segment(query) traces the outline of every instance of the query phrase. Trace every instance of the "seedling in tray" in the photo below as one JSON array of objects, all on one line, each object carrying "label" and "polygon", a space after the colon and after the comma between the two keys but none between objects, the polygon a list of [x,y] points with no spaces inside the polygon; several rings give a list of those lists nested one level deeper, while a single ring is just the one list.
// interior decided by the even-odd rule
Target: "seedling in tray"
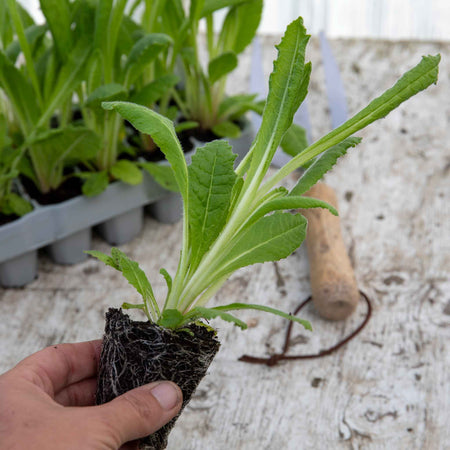
[{"label": "seedling in tray", "polygon": [[[109,310],[104,339],[97,397],[100,404],[130,389],[157,379],[170,379],[180,385],[184,395],[184,405],[188,402],[196,386],[204,375],[219,346],[214,330],[202,321],[219,317],[244,329],[247,325],[229,312],[245,309],[255,309],[273,313],[299,323],[307,329],[311,328],[309,322],[266,306],[239,303],[207,308],[207,303],[233,273],[241,267],[285,258],[300,246],[305,237],[307,221],[300,213],[292,214],[291,209],[321,207],[337,214],[333,207],[321,201],[303,196],[336,162],[351,147],[355,147],[362,139],[351,136],[374,121],[385,116],[404,101],[437,81],[439,56],[427,56],[392,87],[349,120],[305,149],[267,179],[266,175],[275,152],[283,136],[292,123],[294,113],[306,96],[312,65],[305,62],[305,49],[309,38],[300,17],[289,25],[278,48],[278,57],[269,81],[269,91],[259,131],[246,157],[234,171],[233,166],[235,156],[226,141],[214,141],[197,150],[188,168],[172,123],[166,118],[142,106],[121,102],[104,103],[105,109],[116,111],[142,133],[148,133],[165,154],[172,167],[184,204],[182,249],[177,271],[173,278],[162,268],[161,273],[167,282],[168,292],[162,308],[158,306],[149,281],[137,264],[116,248],[109,256],[96,251],[91,254],[121,272],[143,297],[140,305],[123,304],[123,308],[140,308],[146,315],[149,322],[133,322],[119,310]],[[141,448],[164,449],[173,421],[141,442]],[[311,164],[292,190],[276,186],[291,172],[307,163]]]}]

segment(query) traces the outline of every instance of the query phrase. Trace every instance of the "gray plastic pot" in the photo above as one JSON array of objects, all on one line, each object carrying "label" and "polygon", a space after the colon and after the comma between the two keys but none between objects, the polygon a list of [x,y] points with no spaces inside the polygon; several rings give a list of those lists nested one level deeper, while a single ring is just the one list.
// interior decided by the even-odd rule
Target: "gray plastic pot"
[{"label": "gray plastic pot", "polygon": [[[79,262],[87,257],[82,251],[90,249],[91,227],[104,223],[104,236],[112,243],[117,245],[132,239],[142,229],[142,207],[159,199],[168,193],[149,175],[145,172],[143,183],[137,186],[127,185],[121,182],[112,183],[101,195],[90,198],[79,196],[56,205],[44,206],[35,205],[35,210],[19,219],[0,227],[0,284],[5,287],[22,286],[36,278],[36,249],[46,247],[54,261],[63,264],[71,264]],[[122,224],[124,231],[120,236],[114,236],[114,231]],[[35,258],[30,260],[24,255],[29,253]]]},{"label": "gray plastic pot", "polygon": [[97,228],[97,230],[104,239],[111,245],[121,245],[130,241],[138,235],[142,231],[144,222],[144,207],[139,207],[118,215],[107,221],[101,224]]},{"label": "gray plastic pot", "polygon": [[[181,194],[172,192],[163,197],[163,198],[148,206],[148,209],[150,213],[158,222],[170,224],[178,222],[182,217],[183,202],[182,204]],[[254,130],[252,124],[249,120],[244,119],[244,126],[240,137],[236,139],[225,138],[233,148],[233,152],[238,155],[235,162],[235,168],[245,156],[253,141],[254,137]],[[186,160],[189,165],[193,154],[195,154],[197,148],[204,146],[207,143],[193,138],[192,141],[194,147],[191,151],[186,153]],[[168,164],[165,160],[162,164]]]},{"label": "gray plastic pot", "polygon": [[33,281],[37,276],[37,249],[20,255],[0,264],[0,285],[7,288],[21,287]]},{"label": "gray plastic pot", "polygon": [[87,254],[83,252],[91,248],[91,228],[86,228],[56,241],[47,247],[47,251],[54,262],[58,264],[69,265],[78,263],[83,261],[87,258]]}]

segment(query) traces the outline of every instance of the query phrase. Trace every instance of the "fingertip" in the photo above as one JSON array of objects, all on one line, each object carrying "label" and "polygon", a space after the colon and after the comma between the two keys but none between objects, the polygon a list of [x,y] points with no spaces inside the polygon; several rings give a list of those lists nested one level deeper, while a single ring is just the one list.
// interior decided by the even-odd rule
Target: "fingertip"
[{"label": "fingertip", "polygon": [[163,382],[158,382],[142,387],[148,389],[149,389],[160,405],[163,410],[170,411],[176,408],[178,409],[181,407],[182,401],[183,396],[181,390],[175,383],[168,381],[161,381]]}]

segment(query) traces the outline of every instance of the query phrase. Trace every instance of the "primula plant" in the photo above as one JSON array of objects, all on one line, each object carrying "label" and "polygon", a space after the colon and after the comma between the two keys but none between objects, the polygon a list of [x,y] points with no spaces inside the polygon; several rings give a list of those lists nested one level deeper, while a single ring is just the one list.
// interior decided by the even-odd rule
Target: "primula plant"
[{"label": "primula plant", "polygon": [[[214,141],[197,150],[188,168],[172,121],[143,106],[124,102],[103,103],[107,111],[116,111],[142,133],[149,134],[166,156],[171,166],[183,200],[183,239],[178,269],[173,277],[161,268],[168,287],[166,298],[160,308],[149,281],[137,264],[116,248],[110,256],[94,251],[89,253],[121,272],[143,297],[139,305],[124,304],[122,308],[140,308],[147,314],[148,322],[135,322],[118,310],[108,310],[98,379],[97,402],[103,403],[136,386],[160,379],[173,380],[182,388],[185,406],[220,346],[213,329],[203,324],[201,319],[222,318],[246,329],[246,324],[229,312],[242,309],[256,309],[274,313],[310,328],[309,322],[266,306],[238,303],[208,308],[207,304],[232,273],[245,266],[285,258],[300,246],[305,237],[307,221],[300,213],[290,213],[291,209],[321,207],[337,215],[333,207],[319,200],[303,196],[336,162],[348,149],[357,145],[362,139],[351,136],[377,119],[382,118],[407,99],[437,81],[439,56],[425,56],[419,64],[404,75],[395,85],[342,125],[303,150],[278,171],[266,177],[272,158],[283,137],[291,125],[294,114],[306,96],[312,65],[305,62],[305,49],[309,38],[300,18],[289,25],[278,49],[278,56],[269,80],[269,92],[263,114],[261,126],[247,155],[234,171],[235,155],[226,141]],[[173,421],[142,441],[140,448],[164,449]],[[277,185],[294,170],[307,164],[311,164],[291,191]]]},{"label": "primula plant", "polygon": [[[181,0],[170,0],[160,9],[165,31],[174,39],[174,49],[171,66],[173,70],[177,61],[176,56],[180,58],[182,66],[182,78],[181,89],[171,92],[180,111],[181,117],[186,123],[183,128],[191,128],[197,126],[200,133],[212,131],[216,136],[236,138],[241,134],[242,119],[247,110],[261,110],[261,104],[255,101],[256,96],[245,94],[228,97],[225,91],[227,76],[238,67],[238,57],[253,40],[260,22],[263,6],[263,0],[191,0],[186,14]],[[203,65],[198,31],[202,20],[206,26],[206,39],[207,63]],[[219,34],[215,35],[214,12],[226,8],[226,16]]]},{"label": "primula plant", "polygon": [[45,194],[60,187],[70,174],[65,173],[65,168],[87,160],[96,154],[100,141],[94,133],[85,127],[72,125],[72,94],[82,80],[84,73],[84,66],[90,53],[90,46],[77,29],[71,29],[72,11],[67,8],[60,8],[67,3],[54,0],[40,0],[41,9],[46,18],[46,25],[36,25],[15,0],[5,0],[0,7],[0,14],[10,27],[9,44],[0,51],[0,87],[6,95],[4,107],[8,109],[9,134],[12,140],[11,146],[16,149],[20,157],[16,166],[21,174],[32,180],[40,193]]},{"label": "primula plant", "polygon": [[79,175],[86,180],[82,191],[88,196],[96,195],[106,188],[111,179],[119,179],[130,184],[139,184],[142,180],[142,173],[137,163],[119,157],[126,150],[122,144],[125,134],[123,121],[118,115],[102,109],[101,102],[109,100],[132,100],[140,102],[147,102],[150,107],[161,94],[160,89],[170,89],[160,80],[166,74],[164,70],[158,72],[155,67],[155,61],[161,53],[167,52],[172,43],[171,37],[162,33],[148,33],[131,19],[125,12],[128,1],[122,0],[114,2],[110,0],[99,0],[95,5],[85,0],[76,0],[79,7],[77,17],[84,34],[93,42],[93,52],[89,59],[86,79],[78,90],[78,95],[83,118],[86,125],[101,137],[102,144],[96,155],[86,165],[87,169]]},{"label": "primula plant", "polygon": [[[143,297],[143,304],[123,306],[141,308],[150,320],[168,328],[181,328],[201,318],[221,317],[245,328],[245,324],[230,315],[228,311],[250,308],[270,311],[309,326],[306,322],[267,307],[237,303],[211,308],[206,307],[207,303],[233,273],[241,267],[285,258],[300,246],[305,237],[307,222],[302,215],[284,211],[292,209],[322,207],[338,214],[331,206],[321,201],[303,196],[336,162],[351,147],[355,147],[362,139],[351,136],[374,121],[385,116],[403,102],[437,80],[439,56],[425,56],[418,65],[408,72],[390,89],[345,123],[305,149],[267,179],[265,177],[277,147],[292,122],[294,114],[306,96],[312,65],[304,62],[305,48],[309,38],[300,18],[289,26],[278,50],[279,54],[269,81],[269,92],[260,129],[246,157],[234,171],[233,166],[235,155],[226,141],[214,141],[197,150],[191,165],[187,166],[172,124],[168,119],[144,107],[124,102],[110,102],[103,105],[106,110],[115,110],[141,132],[149,134],[165,154],[172,167],[184,204],[183,231],[183,243],[177,272],[173,278],[162,268],[161,272],[167,281],[168,291],[163,307],[159,308],[148,279],[138,266],[115,248],[110,257],[94,251],[90,253],[121,272]],[[291,191],[277,185],[293,171],[316,158]]]}]

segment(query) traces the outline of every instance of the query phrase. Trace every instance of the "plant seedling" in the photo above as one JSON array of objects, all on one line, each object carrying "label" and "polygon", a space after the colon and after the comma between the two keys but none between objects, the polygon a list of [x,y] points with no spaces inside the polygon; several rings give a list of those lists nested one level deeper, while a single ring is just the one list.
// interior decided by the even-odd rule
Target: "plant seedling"
[{"label": "plant seedling", "polygon": [[[238,138],[241,133],[241,124],[244,114],[250,110],[261,110],[261,103],[254,100],[256,96],[247,94],[227,97],[225,91],[227,76],[238,67],[238,57],[252,41],[260,22],[263,6],[263,0],[227,0],[223,1],[201,0],[191,0],[186,13],[181,0],[172,0],[160,9],[165,31],[173,38],[174,47],[169,70],[175,70],[177,59],[182,63],[182,87],[171,92],[180,112],[182,121],[178,125],[177,132],[196,127],[200,133],[212,131],[218,137]],[[206,25],[206,38],[207,64],[203,66],[200,59],[199,27],[202,20]],[[214,30],[214,12],[226,8],[226,16],[220,32],[216,37]]]},{"label": "plant seedling", "polygon": [[[384,117],[403,102],[437,81],[440,56],[424,56],[420,63],[402,76],[395,85],[342,125],[307,147],[267,179],[265,178],[276,149],[292,122],[294,114],[306,96],[312,65],[305,62],[305,49],[309,38],[303,25],[302,18],[298,18],[288,26],[284,36],[278,47],[278,56],[269,80],[269,92],[263,114],[261,126],[247,155],[234,171],[233,166],[235,156],[226,141],[214,141],[197,150],[191,165],[187,166],[172,123],[166,118],[142,106],[123,102],[110,102],[103,105],[107,110],[115,110],[141,132],[149,134],[165,154],[173,170],[184,204],[182,249],[177,271],[173,278],[162,268],[161,272],[167,283],[168,291],[163,306],[159,306],[147,277],[137,264],[117,249],[113,249],[110,256],[94,251],[89,253],[121,272],[142,296],[143,302],[138,305],[123,304],[123,308],[140,308],[150,320],[145,324],[148,328],[157,329],[149,340],[157,341],[158,353],[145,356],[145,352],[140,353],[132,372],[127,372],[127,376],[137,375],[139,363],[146,367],[151,365],[157,376],[169,377],[184,386],[183,374],[163,373],[167,366],[184,365],[183,350],[179,350],[171,360],[167,355],[170,350],[160,343],[179,339],[181,346],[197,345],[204,328],[198,325],[201,320],[219,317],[244,329],[247,325],[229,312],[244,309],[255,309],[270,312],[299,323],[309,330],[311,324],[301,319],[266,306],[238,303],[208,308],[207,303],[233,272],[245,266],[285,258],[300,246],[305,237],[307,222],[301,214],[290,214],[290,209],[322,207],[337,215],[333,207],[321,201],[303,196],[349,149],[360,143],[361,139],[352,135],[376,120]],[[120,328],[107,325],[104,344],[104,356],[120,354],[123,359],[125,347],[133,352],[140,338],[135,332],[142,332],[144,324],[139,322],[132,333],[124,333],[130,342],[113,345],[113,331]],[[290,191],[278,185],[290,172],[314,160]],[[121,372],[122,368],[108,369],[107,365],[101,369],[100,383],[103,387],[112,374]],[[165,341],[161,336],[168,333],[171,337]],[[170,427],[160,432],[167,434]],[[118,382],[121,388],[124,376]]]},{"label": "plant seedling", "polygon": [[[70,125],[72,110],[72,94],[82,80],[84,72],[84,65],[90,53],[89,43],[75,30],[71,29],[71,11],[68,3],[51,0],[40,0],[40,5],[48,23],[44,25],[36,25],[15,0],[6,0],[0,8],[1,21],[9,20],[12,35],[3,41],[10,43],[0,51],[0,87],[6,95],[5,106],[9,111],[8,117],[12,117],[10,129],[19,129],[19,133],[13,133],[11,146],[17,151],[18,157],[14,168],[26,177],[32,180],[40,192],[44,194],[56,189],[64,182],[68,175],[64,172],[65,167],[87,160],[96,154],[99,143],[97,136],[85,127],[75,127]],[[23,58],[23,63],[18,63],[20,53]]]}]

